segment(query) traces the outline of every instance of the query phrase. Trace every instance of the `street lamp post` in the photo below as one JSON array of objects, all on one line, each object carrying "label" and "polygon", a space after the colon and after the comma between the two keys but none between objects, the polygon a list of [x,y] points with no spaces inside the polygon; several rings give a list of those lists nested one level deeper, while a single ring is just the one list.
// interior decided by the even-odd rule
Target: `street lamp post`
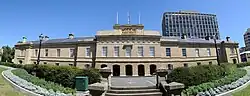
[{"label": "street lamp post", "polygon": [[38,53],[37,64],[35,65],[39,65],[40,61],[40,56],[41,44],[44,37],[42,33],[39,37],[40,42],[39,43],[39,48]]},{"label": "street lamp post", "polygon": [[216,35],[213,36],[213,37],[215,45],[216,52],[217,60],[218,65],[220,65],[219,55],[217,45],[216,39]]}]

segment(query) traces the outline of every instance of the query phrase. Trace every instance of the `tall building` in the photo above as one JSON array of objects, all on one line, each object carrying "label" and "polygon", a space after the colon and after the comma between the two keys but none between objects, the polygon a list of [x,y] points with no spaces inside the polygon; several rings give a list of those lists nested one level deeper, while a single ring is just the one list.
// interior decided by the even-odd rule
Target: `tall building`
[{"label": "tall building", "polygon": [[244,37],[245,47],[245,51],[250,51],[250,29],[249,27],[245,33],[244,32]]},{"label": "tall building", "polygon": [[[94,67],[98,69],[104,67],[108,67],[112,69],[112,76],[150,76],[154,73],[157,68],[165,68],[171,70],[177,67],[183,67],[194,66],[202,64],[217,64],[216,51],[213,40],[208,40],[197,38],[185,38],[169,37],[161,36],[160,32],[156,31],[148,30],[144,30],[144,26],[142,24],[134,25],[129,24],[121,25],[117,24],[113,26],[113,30],[104,30],[98,31],[96,35],[92,37],[75,37],[70,33],[68,38],[50,39],[43,39],[42,44],[40,59],[41,60],[40,64],[50,64],[64,66],[73,66],[77,62],[76,67],[83,68]],[[15,57],[14,62],[17,64],[28,64],[37,63],[38,54],[39,50],[39,41],[26,41],[26,38],[24,38],[23,42],[20,42],[15,45]],[[224,41],[217,39],[218,50],[221,62],[237,63],[241,62],[239,58],[238,48],[238,44],[228,39]]]},{"label": "tall building", "polygon": [[162,35],[164,36],[168,36],[172,37],[172,36],[176,37],[180,37],[183,35],[181,34],[186,34],[188,38],[206,38],[204,37],[208,36],[212,37],[214,35],[216,35],[218,40],[220,37],[216,15],[212,14],[207,14],[191,11],[180,11],[178,12],[166,12],[163,14],[162,25]]}]

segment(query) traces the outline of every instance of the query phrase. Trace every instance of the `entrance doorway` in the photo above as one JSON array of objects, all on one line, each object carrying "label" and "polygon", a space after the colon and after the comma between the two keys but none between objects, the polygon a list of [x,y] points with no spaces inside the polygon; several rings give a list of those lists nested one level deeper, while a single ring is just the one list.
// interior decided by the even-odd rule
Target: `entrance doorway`
[{"label": "entrance doorway", "polygon": [[237,62],[237,60],[235,59],[233,59],[233,63],[236,64]]},{"label": "entrance doorway", "polygon": [[113,65],[113,76],[120,76],[120,66],[118,65]]},{"label": "entrance doorway", "polygon": [[145,76],[145,70],[144,65],[138,65],[138,75],[141,76]]},{"label": "entrance doorway", "polygon": [[132,65],[126,65],[126,75],[128,76],[132,76],[133,72],[132,69]]},{"label": "entrance doorway", "polygon": [[156,71],[156,65],[150,65],[150,74],[153,75]]}]

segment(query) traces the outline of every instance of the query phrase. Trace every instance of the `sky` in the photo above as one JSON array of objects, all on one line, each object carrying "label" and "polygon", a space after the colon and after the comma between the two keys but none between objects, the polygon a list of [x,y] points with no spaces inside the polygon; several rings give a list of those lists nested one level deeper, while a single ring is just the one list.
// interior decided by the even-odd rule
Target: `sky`
[{"label": "sky", "polygon": [[130,12],[131,18],[131,24],[138,24],[138,14],[141,13],[141,23],[144,24],[145,28],[146,29],[159,31],[161,34],[161,25],[162,17],[163,13],[168,11],[191,10],[197,11],[203,13],[207,13],[216,14],[219,24],[219,29],[222,39],[225,39],[226,36],[230,36],[233,41],[239,42],[241,47],[245,46],[244,41],[243,35],[247,28],[250,28],[250,13],[249,8],[250,0],[0,0],[0,46],[6,46],[4,45],[14,46],[16,42],[21,41],[23,36],[27,37],[28,40],[37,40],[39,35],[42,33],[52,38],[67,38],[69,33],[73,33],[76,37],[85,36],[94,36],[98,30],[111,30],[113,25],[116,23],[116,13],[119,12],[119,24],[127,24],[127,12]]}]

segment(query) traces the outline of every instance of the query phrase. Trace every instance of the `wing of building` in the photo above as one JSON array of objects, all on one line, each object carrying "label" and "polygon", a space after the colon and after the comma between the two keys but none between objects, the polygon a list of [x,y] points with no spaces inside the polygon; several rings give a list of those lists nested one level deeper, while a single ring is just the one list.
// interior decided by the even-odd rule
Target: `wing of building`
[{"label": "wing of building", "polygon": [[[72,66],[76,61],[76,66],[82,68],[94,67],[97,68],[110,67],[113,72],[112,76],[125,76],[129,75],[136,76],[145,76],[152,75],[155,71],[155,69],[160,67],[170,69],[170,70],[177,67],[183,67],[194,66],[202,64],[217,64],[216,52],[214,40],[196,39],[187,38],[169,37],[160,36],[160,32],[156,31],[148,30],[144,30],[144,26],[140,24],[138,25],[121,25],[117,24],[113,26],[113,30],[108,30],[98,31],[95,37],[72,37],[60,39],[46,39],[42,41],[41,52],[40,64],[53,64],[63,66]],[[18,64],[34,64],[37,62],[39,43],[39,41],[28,41],[24,40],[24,42],[20,42],[15,45],[16,51],[14,62]],[[230,40],[228,39],[224,41],[220,40],[217,40],[218,50],[221,63],[222,62],[236,63],[240,62],[238,50],[239,44]]]}]

